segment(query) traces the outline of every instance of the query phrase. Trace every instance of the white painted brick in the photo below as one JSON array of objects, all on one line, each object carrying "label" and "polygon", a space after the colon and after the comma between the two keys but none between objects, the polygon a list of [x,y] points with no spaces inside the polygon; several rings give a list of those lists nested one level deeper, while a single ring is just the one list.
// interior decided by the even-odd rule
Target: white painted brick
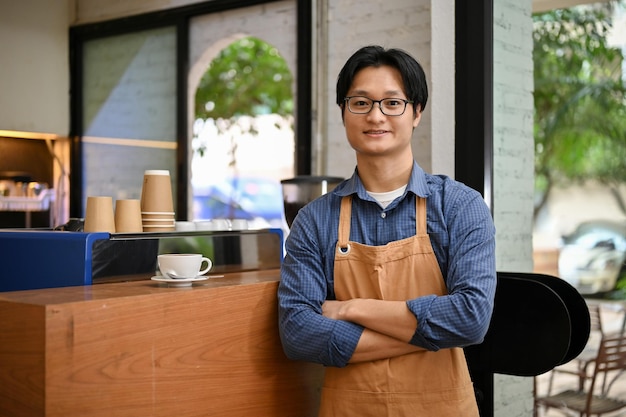
[{"label": "white painted brick", "polygon": [[[527,272],[532,271],[532,221],[534,182],[533,101],[532,25],[530,1],[495,0],[494,5],[494,190],[495,209],[494,218],[497,230],[497,268],[501,270]],[[494,411],[495,417],[532,417],[532,378],[495,375]]]}]

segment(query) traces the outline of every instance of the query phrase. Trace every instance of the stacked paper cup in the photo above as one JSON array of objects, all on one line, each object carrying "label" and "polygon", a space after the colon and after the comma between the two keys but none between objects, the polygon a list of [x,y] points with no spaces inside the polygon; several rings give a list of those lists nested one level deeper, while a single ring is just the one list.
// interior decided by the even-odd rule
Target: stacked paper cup
[{"label": "stacked paper cup", "polygon": [[141,209],[143,232],[163,232],[175,230],[175,217],[172,194],[170,175],[168,170],[145,170],[141,198]]},{"label": "stacked paper cup", "polygon": [[88,196],[86,204],[86,212],[84,226],[84,232],[104,232],[115,233],[116,231],[114,218],[113,203],[112,197],[108,196]]}]

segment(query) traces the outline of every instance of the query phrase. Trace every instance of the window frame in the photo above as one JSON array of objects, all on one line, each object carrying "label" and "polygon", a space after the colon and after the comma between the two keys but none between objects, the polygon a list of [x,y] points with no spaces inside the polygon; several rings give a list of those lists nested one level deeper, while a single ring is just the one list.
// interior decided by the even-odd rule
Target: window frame
[{"label": "window frame", "polygon": [[[84,45],[89,40],[165,27],[175,27],[177,40],[176,53],[177,57],[176,80],[177,91],[176,98],[176,135],[177,141],[176,163],[177,193],[175,197],[177,210],[177,219],[186,220],[189,207],[188,198],[189,168],[190,162],[187,157],[189,148],[188,103],[189,35],[190,22],[193,17],[273,2],[278,0],[215,0],[201,3],[94,23],[72,26],[69,31],[70,63],[70,135],[71,139],[70,158],[70,217],[82,217],[83,184],[82,137],[84,133],[82,96]],[[296,0],[297,85],[296,83],[297,98],[295,120],[296,129],[295,133],[296,143],[295,170],[298,175],[307,175],[311,172],[312,80],[312,0]]]}]

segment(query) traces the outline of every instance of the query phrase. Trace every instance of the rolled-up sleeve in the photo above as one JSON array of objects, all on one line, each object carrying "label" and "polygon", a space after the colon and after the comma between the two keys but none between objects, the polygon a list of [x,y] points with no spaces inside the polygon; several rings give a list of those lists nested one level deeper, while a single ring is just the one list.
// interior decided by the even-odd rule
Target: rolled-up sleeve
[{"label": "rolled-up sleeve", "polygon": [[348,322],[329,319],[322,315],[322,306],[329,292],[329,280],[327,275],[333,271],[330,267],[333,263],[325,259],[334,252],[326,253],[320,249],[318,241],[311,238],[319,233],[311,227],[307,229],[306,224],[312,224],[305,211],[300,214],[294,223],[286,242],[286,255],[281,268],[281,278],[278,291],[280,337],[286,354],[290,359],[309,361],[329,366],[342,367],[347,364],[353,353],[363,330],[361,326]]},{"label": "rolled-up sleeve", "polygon": [[478,193],[465,191],[460,195],[454,196],[455,205],[445,212],[447,220],[444,238],[439,239],[447,248],[447,260],[444,278],[449,294],[442,296],[429,296],[408,300],[407,305],[418,320],[418,326],[410,343],[432,350],[451,347],[462,347],[482,342],[490,323],[496,286],[495,249],[495,229],[491,215],[486,205]]}]

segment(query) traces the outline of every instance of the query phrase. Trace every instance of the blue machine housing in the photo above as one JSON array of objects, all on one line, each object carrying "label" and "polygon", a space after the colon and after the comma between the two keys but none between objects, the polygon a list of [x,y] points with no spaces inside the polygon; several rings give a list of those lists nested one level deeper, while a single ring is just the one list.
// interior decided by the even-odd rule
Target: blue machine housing
[{"label": "blue machine housing", "polygon": [[0,230],[0,257],[2,261],[3,269],[0,275],[0,291],[10,291],[54,287],[88,285],[92,284],[92,269],[93,247],[96,241],[110,239],[110,233],[94,233],[53,231],[19,230]]}]

